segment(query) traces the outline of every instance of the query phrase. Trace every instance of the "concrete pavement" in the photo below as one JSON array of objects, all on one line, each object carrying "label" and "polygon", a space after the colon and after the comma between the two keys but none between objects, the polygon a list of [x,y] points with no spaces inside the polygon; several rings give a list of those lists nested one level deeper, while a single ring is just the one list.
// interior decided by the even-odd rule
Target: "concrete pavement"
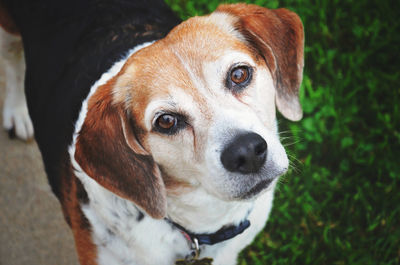
[{"label": "concrete pavement", "polygon": [[[40,153],[35,142],[26,143],[19,140],[10,140],[4,130],[0,129],[0,265],[78,265],[72,235],[62,215],[61,209],[56,197],[52,194],[45,175]],[[2,109],[4,97],[4,79],[3,72],[0,72],[0,113]],[[0,124],[2,124],[2,115],[0,115]]]}]

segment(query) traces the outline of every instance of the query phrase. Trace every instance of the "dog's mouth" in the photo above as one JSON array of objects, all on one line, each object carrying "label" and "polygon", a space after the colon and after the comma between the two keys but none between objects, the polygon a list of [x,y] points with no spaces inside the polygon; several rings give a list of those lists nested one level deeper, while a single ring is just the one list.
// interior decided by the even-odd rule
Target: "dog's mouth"
[{"label": "dog's mouth", "polygon": [[248,191],[243,194],[240,195],[239,198],[240,199],[244,200],[253,198],[255,196],[265,189],[273,182],[274,178],[270,178],[263,180],[258,183]]}]

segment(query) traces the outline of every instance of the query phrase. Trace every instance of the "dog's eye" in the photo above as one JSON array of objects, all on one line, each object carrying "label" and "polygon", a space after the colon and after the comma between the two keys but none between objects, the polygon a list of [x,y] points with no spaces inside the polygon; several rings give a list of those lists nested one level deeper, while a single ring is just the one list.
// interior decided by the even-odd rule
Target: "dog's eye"
[{"label": "dog's eye", "polygon": [[156,121],[158,126],[163,129],[168,130],[175,126],[177,122],[177,118],[169,114],[163,114],[165,115],[161,115]]},{"label": "dog's eye", "polygon": [[240,84],[246,81],[249,75],[248,69],[245,67],[240,67],[233,69],[233,71],[231,73],[231,80],[236,84]]},{"label": "dog's eye", "polygon": [[252,70],[253,69],[248,66],[244,65],[239,65],[241,66],[234,66],[228,73],[227,81],[226,84],[229,89],[235,91],[233,92],[238,92],[246,86],[248,85],[251,79],[252,75]]},{"label": "dog's eye", "polygon": [[185,127],[186,125],[184,116],[177,114],[169,114],[165,113],[157,117],[154,124],[154,130],[161,133],[170,135],[174,134],[179,130]]}]

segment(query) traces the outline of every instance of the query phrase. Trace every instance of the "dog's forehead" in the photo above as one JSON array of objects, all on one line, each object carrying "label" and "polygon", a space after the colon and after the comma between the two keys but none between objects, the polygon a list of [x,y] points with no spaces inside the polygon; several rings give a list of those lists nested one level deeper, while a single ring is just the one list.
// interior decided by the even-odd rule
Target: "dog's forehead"
[{"label": "dog's forehead", "polygon": [[[250,56],[254,56],[253,52],[246,43],[243,37],[234,29],[232,19],[229,15],[216,14],[208,16],[191,18],[177,26],[163,39],[135,54],[136,62],[140,62],[141,65],[146,65],[147,69],[146,74],[150,71],[154,72],[161,71],[161,66],[165,69],[169,70],[174,69],[173,72],[186,71],[182,68],[189,67],[194,72],[201,75],[202,66],[207,63],[216,61],[223,55],[230,51],[241,52]],[[168,78],[166,75],[161,78]]]},{"label": "dog's forehead", "polygon": [[133,99],[130,103],[137,115],[141,116],[147,105],[151,102],[158,99],[170,99],[179,91],[187,94],[198,102],[200,93],[199,92],[200,83],[209,78],[205,69],[215,64],[228,54],[241,54],[245,57],[252,58],[256,61],[256,56],[233,27],[234,22],[230,16],[223,14],[215,14],[209,16],[192,18],[175,27],[166,37],[139,51],[130,58],[124,67],[123,74],[119,77],[117,87],[124,88],[123,98],[119,99],[125,101]]},{"label": "dog's forehead", "polygon": [[[245,53],[248,52],[248,47],[244,44],[244,40],[233,26],[233,22],[230,16],[226,15],[221,15],[217,16],[216,14],[208,16],[191,18],[174,28],[163,40],[163,41],[167,46],[181,57],[191,61],[192,62],[213,61],[223,54],[224,51],[231,50],[241,51]],[[199,59],[195,61],[192,59]]]}]

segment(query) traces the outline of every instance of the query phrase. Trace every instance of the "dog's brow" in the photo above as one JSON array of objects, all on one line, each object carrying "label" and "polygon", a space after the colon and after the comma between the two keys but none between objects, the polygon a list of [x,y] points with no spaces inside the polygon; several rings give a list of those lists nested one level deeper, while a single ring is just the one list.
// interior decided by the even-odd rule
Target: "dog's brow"
[{"label": "dog's brow", "polygon": [[173,109],[177,108],[178,104],[177,103],[173,98],[170,94],[168,99],[160,100],[157,101],[155,106],[157,107],[155,108],[162,108]]},{"label": "dog's brow", "polygon": [[172,99],[172,96],[169,97],[171,97],[167,102],[166,100],[166,104],[173,108],[176,108],[177,107],[177,103]]}]

